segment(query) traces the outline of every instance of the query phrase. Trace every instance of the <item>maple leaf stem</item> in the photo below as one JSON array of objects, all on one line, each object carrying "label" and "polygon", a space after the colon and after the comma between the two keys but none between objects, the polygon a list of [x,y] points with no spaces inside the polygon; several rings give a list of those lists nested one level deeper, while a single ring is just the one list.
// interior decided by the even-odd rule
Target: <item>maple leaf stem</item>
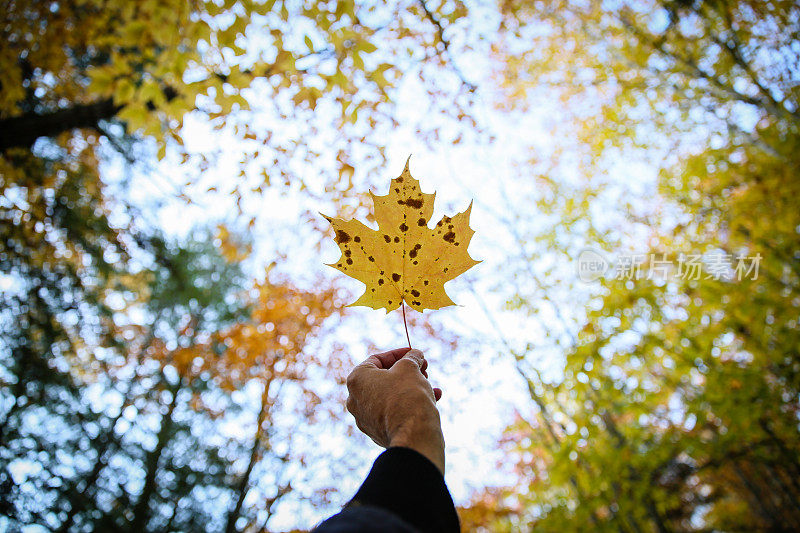
[{"label": "maple leaf stem", "polygon": [[407,323],[406,319],[405,306],[404,300],[401,300],[401,304],[403,320],[409,348],[412,348],[408,331]]}]

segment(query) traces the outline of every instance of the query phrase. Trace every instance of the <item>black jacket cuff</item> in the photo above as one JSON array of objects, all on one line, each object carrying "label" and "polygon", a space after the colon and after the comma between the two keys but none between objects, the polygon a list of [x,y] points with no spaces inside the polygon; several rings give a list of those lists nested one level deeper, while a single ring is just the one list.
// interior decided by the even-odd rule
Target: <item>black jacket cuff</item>
[{"label": "black jacket cuff", "polygon": [[443,475],[433,463],[417,451],[403,447],[392,447],[383,452],[375,461],[368,476],[348,506],[360,504],[379,507],[387,510],[424,533],[458,533],[460,528],[458,518],[452,498],[446,486]]}]

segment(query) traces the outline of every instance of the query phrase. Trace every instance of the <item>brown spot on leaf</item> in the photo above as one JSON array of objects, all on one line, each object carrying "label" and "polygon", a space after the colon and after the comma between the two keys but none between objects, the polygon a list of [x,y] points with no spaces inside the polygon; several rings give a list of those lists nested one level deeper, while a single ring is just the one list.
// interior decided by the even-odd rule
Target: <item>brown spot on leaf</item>
[{"label": "brown spot on leaf", "polygon": [[391,241],[391,239],[389,235],[385,234],[383,236],[386,243],[392,242]]},{"label": "brown spot on leaf", "polygon": [[444,235],[443,238],[446,242],[454,242],[455,238],[455,233],[451,231],[450,231]]},{"label": "brown spot on leaf", "polygon": [[418,226],[424,226],[426,225],[426,221],[425,218],[421,218],[423,217],[419,218],[417,222]]},{"label": "brown spot on leaf", "polygon": [[336,230],[335,235],[335,241],[340,244],[345,243],[350,241],[350,237],[348,233],[342,230]]},{"label": "brown spot on leaf", "polygon": [[379,278],[378,283],[378,285],[383,285],[384,281],[382,278]]},{"label": "brown spot on leaf", "polygon": [[405,200],[399,200],[396,202],[400,205],[407,205],[412,208],[417,209],[421,208],[424,202],[421,198],[419,199],[409,198]]},{"label": "brown spot on leaf", "polygon": [[353,264],[353,260],[351,258],[347,258],[346,261],[346,262],[348,265],[352,265]]},{"label": "brown spot on leaf", "polygon": [[400,238],[396,236],[394,238],[394,242],[397,243],[401,242],[400,241]]},{"label": "brown spot on leaf", "polygon": [[417,290],[415,289],[411,291],[411,293],[414,297],[418,297],[420,296],[420,292]]},{"label": "brown spot on leaf", "polygon": [[399,228],[401,232],[405,232],[409,229],[407,225],[404,222],[400,224]]},{"label": "brown spot on leaf", "polygon": [[418,306],[420,305],[420,302],[418,301],[412,301],[412,304]]},{"label": "brown spot on leaf", "polygon": [[358,236],[356,236],[352,239],[357,243],[361,242],[361,238]]},{"label": "brown spot on leaf", "polygon": [[346,257],[350,257],[352,252],[348,249],[349,250],[345,250],[344,254]]},{"label": "brown spot on leaf", "polygon": [[393,273],[392,276],[393,281],[398,283],[401,278],[401,275],[397,273]]},{"label": "brown spot on leaf", "polygon": [[423,282],[426,287],[429,283],[429,281],[428,280],[424,280]]},{"label": "brown spot on leaf", "polygon": [[370,262],[374,262],[375,260],[373,256],[369,256],[368,259]]}]

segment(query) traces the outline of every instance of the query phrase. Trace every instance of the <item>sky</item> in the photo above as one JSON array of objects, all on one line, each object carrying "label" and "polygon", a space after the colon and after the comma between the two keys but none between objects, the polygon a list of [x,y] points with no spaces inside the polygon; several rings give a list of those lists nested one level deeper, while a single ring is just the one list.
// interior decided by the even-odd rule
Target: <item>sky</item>
[{"label": "sky", "polygon": [[[516,412],[531,412],[529,396],[502,343],[506,342],[518,349],[535,346],[535,366],[548,380],[560,379],[563,351],[542,333],[541,323],[558,323],[552,306],[544,305],[535,321],[507,308],[507,300],[514,289],[509,279],[520,274],[510,271],[508,262],[518,260],[523,251],[498,216],[511,210],[535,227],[537,219],[545,217],[532,206],[532,179],[518,168],[533,152],[548,153],[554,143],[549,116],[557,110],[540,107],[537,111],[513,117],[496,111],[484,101],[478,109],[496,137],[492,144],[431,145],[417,138],[410,124],[397,129],[386,141],[388,162],[373,191],[384,195],[390,179],[400,174],[409,156],[411,173],[420,180],[423,192],[437,192],[434,219],[463,210],[473,201],[471,226],[476,232],[469,248],[470,256],[483,262],[445,287],[457,306],[424,313],[423,319],[434,322],[459,339],[460,349],[454,354],[428,337],[413,344],[427,354],[431,384],[445,390],[439,405],[447,447],[446,481],[457,504],[466,504],[472,494],[488,486],[501,486],[514,480],[501,465],[502,455],[496,443]],[[295,493],[280,503],[269,524],[275,531],[311,526],[337,510],[352,496],[381,449],[356,430],[352,418],[346,414],[341,421],[324,420],[299,432],[292,445],[312,457],[303,470],[294,464],[286,474],[297,480]],[[318,237],[301,216],[306,211],[332,213],[332,205],[305,197],[300,191],[275,188],[245,199],[244,211],[257,217],[252,233],[254,256],[248,267],[255,277],[262,277],[268,264],[278,262],[278,270],[309,289],[320,276],[346,288],[354,298],[363,290],[361,284],[324,265],[338,258],[338,248],[332,239],[325,239],[319,249],[308,242]],[[136,188],[130,191],[132,203],[147,206],[146,216],[168,234],[179,238],[199,226],[234,220],[232,203],[226,195],[202,192],[211,186],[223,189],[239,178],[235,160],[244,148],[228,138],[226,154],[193,188],[191,204],[175,200],[175,192],[182,189],[186,171],[170,154],[162,161],[132,169],[118,165],[106,167],[106,177],[113,182],[126,172],[136,172]],[[336,339],[322,339],[320,346],[332,341],[346,343],[354,365],[369,355],[367,342],[390,349],[406,345],[401,314],[354,307],[335,332]],[[646,194],[656,178],[646,167],[633,164],[620,167],[613,178],[637,194]],[[582,293],[560,291],[548,296],[558,311],[578,320],[593,291],[589,286]],[[196,150],[220,145],[220,138],[203,124],[188,122],[186,142]],[[338,489],[327,506],[316,506],[307,501],[314,489],[333,485]],[[412,114],[418,93],[412,84],[402,87],[400,106]],[[35,471],[37,465],[19,462],[11,466],[17,479]],[[225,428],[232,433],[250,434],[246,421],[233,419]],[[555,265],[566,280],[577,276],[576,263]],[[296,419],[279,417],[276,422],[292,432]],[[258,403],[260,391],[254,389],[240,392]],[[317,386],[330,389],[323,376]],[[543,252],[532,247],[524,253]]]},{"label": "sky", "polygon": [[[533,241],[521,243],[508,224],[516,224],[530,234],[545,230],[551,222],[533,203],[540,193],[529,160],[548,160],[557,148],[565,151],[553,179],[579,182],[576,161],[570,160],[570,139],[563,136],[563,105],[544,94],[523,112],[500,111],[494,106],[499,95],[492,89],[485,41],[473,51],[454,58],[461,75],[479,87],[473,112],[486,135],[468,135],[462,144],[426,142],[418,137],[414,125],[437,119],[425,115],[423,87],[411,72],[401,83],[395,99],[401,123],[384,141],[388,160],[380,175],[366,178],[377,194],[385,194],[390,179],[400,175],[409,156],[411,173],[420,181],[423,192],[437,192],[434,218],[462,211],[473,201],[471,226],[476,232],[469,249],[471,257],[483,262],[445,287],[457,306],[424,313],[424,317],[460,339],[458,353],[448,353],[432,339],[424,339],[414,346],[423,350],[430,362],[430,381],[445,390],[439,405],[447,447],[446,480],[457,504],[465,504],[473,492],[487,486],[502,485],[513,479],[499,464],[502,457],[496,443],[517,410],[530,412],[531,402],[504,343],[519,350],[534,347],[535,366],[549,381],[560,379],[565,341],[598,287],[576,284],[577,264],[550,255]],[[118,180],[126,173],[134,173],[136,186],[128,191],[130,202],[142,206],[146,221],[174,236],[183,236],[198,226],[237,220],[232,199],[225,192],[240,179],[237,163],[241,154],[253,148],[222,132],[216,132],[198,116],[188,116],[182,133],[190,152],[222,151],[217,163],[199,176],[169,152],[162,161],[129,167],[111,163],[104,169],[108,181]],[[331,237],[315,247],[320,236],[302,215],[307,212],[333,214],[332,202],[309,196],[295,187],[272,187],[243,199],[243,211],[257,220],[250,234],[255,250],[248,267],[253,277],[262,277],[270,262],[302,288],[312,288],[321,277],[347,289],[355,300],[364,286],[325,265],[337,259],[339,250]],[[381,450],[363,435],[348,437],[342,423],[355,427],[348,414],[341,422],[325,422],[307,431],[297,445],[306,448],[313,456],[355,465],[345,478],[325,469],[330,462],[308,465],[309,473],[294,473],[308,484],[297,493],[306,494],[315,487],[335,483],[339,489],[330,506],[315,508],[299,497],[282,502],[269,526],[277,530],[313,525],[350,498]],[[367,342],[389,349],[406,345],[401,314],[354,307],[329,340],[347,344],[354,365],[368,356]],[[610,161],[603,197],[599,201],[598,222],[615,222],[625,200],[654,198],[655,167],[644,161]],[[550,303],[545,303],[524,271],[519,271],[520,257],[540,256],[530,274],[557,275],[566,288],[547,295]],[[539,306],[535,319],[507,307],[510,296],[520,288]],[[490,36],[496,21],[488,11],[478,32]],[[275,134],[293,135],[294,125],[282,122]],[[261,167],[252,164],[245,179],[258,181]],[[176,199],[176,191],[183,191],[192,199],[191,205]],[[230,431],[249,431],[233,422]],[[258,391],[241,391],[258,401]],[[205,192],[212,186],[220,192]]]},{"label": "sky", "polygon": [[[420,88],[413,80],[402,83],[397,105],[407,121],[386,140],[388,162],[372,190],[384,195],[390,179],[400,174],[409,156],[411,174],[421,181],[423,192],[437,192],[434,219],[463,210],[473,201],[471,226],[476,232],[469,249],[471,256],[483,262],[458,279],[448,283],[446,289],[458,306],[426,312],[423,318],[434,321],[463,341],[463,352],[447,353],[431,339],[424,339],[417,345],[430,360],[429,376],[433,384],[445,390],[439,405],[447,447],[447,481],[456,503],[466,503],[473,492],[487,486],[507,484],[512,478],[497,464],[501,458],[497,442],[505,425],[511,422],[516,409],[531,409],[525,386],[514,369],[511,358],[503,355],[502,338],[520,350],[530,343],[542,348],[535,366],[550,379],[559,379],[562,360],[558,349],[531,320],[505,308],[510,292],[508,264],[523,252],[500,218],[511,209],[532,226],[545,217],[534,206],[535,183],[524,165],[529,158],[551,153],[558,140],[553,136],[559,110],[555,104],[516,114],[501,113],[494,109],[491,92],[480,93],[475,113],[496,138],[494,143],[473,142],[432,145],[416,137],[413,124],[425,117],[419,115]],[[325,239],[318,250],[308,242],[318,237],[301,216],[304,211],[332,213],[332,206],[294,189],[274,188],[244,199],[244,211],[257,217],[251,236],[255,245],[250,270],[256,276],[273,261],[294,280],[311,285],[320,275],[348,289],[355,299],[363,285],[324,265],[337,259],[339,251],[332,239]],[[186,143],[196,152],[224,145],[224,156],[192,187],[192,205],[174,201],[174,191],[181,189],[187,173],[170,155],[150,169],[133,194],[137,203],[152,206],[158,198],[166,202],[155,213],[153,222],[177,237],[199,225],[235,219],[232,201],[224,194],[204,193],[209,186],[222,190],[239,179],[236,161],[244,147],[222,137],[200,121],[188,120],[185,132]],[[364,436],[346,437],[342,427],[317,427],[330,455],[343,454],[357,457],[355,469],[347,479],[336,479],[340,489],[331,507],[316,509],[300,500],[284,501],[270,525],[275,529],[309,526],[348,500],[381,450]],[[407,344],[399,311],[387,314],[367,308],[354,308],[334,334],[350,347],[353,364],[369,356],[362,332],[369,331],[371,343],[389,349]],[[614,176],[628,194],[649,195],[656,176],[645,164],[620,165]],[[589,288],[583,293],[565,292],[549,295],[560,311],[579,317],[592,292]],[[552,307],[543,306],[537,323],[556,322]],[[575,275],[577,264],[558,264],[557,268],[567,280]],[[330,484],[323,471],[317,481]],[[354,425],[349,415],[340,424]],[[120,167],[108,172],[126,172]],[[310,450],[318,443],[307,442]]]}]

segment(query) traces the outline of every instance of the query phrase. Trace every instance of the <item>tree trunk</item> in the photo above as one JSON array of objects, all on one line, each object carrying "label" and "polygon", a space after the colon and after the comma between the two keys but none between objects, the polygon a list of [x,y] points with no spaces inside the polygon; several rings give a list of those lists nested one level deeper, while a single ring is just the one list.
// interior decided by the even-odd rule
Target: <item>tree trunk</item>
[{"label": "tree trunk", "polygon": [[235,524],[240,515],[244,500],[248,491],[249,479],[253,469],[258,460],[258,454],[262,441],[262,425],[271,406],[269,395],[269,390],[272,380],[271,378],[266,381],[263,392],[260,411],[257,419],[257,423],[253,443],[251,448],[249,461],[246,469],[239,481],[237,485],[237,499],[233,508],[229,512],[225,530],[225,533],[236,533],[236,528]]},{"label": "tree trunk", "polygon": [[39,137],[52,137],[64,132],[77,128],[88,128],[95,127],[100,120],[109,119],[116,115],[123,107],[116,105],[111,98],[88,104],[77,104],[70,107],[42,114],[31,113],[10,118],[0,119],[0,152],[16,147],[30,148]]},{"label": "tree trunk", "polygon": [[[85,510],[90,500],[89,490],[93,489],[103,470],[108,464],[108,460],[119,446],[121,440],[115,433],[115,428],[117,424],[123,417],[124,410],[133,403],[133,396],[132,392],[136,376],[134,376],[128,384],[119,412],[111,421],[107,432],[99,438],[97,449],[97,459],[91,472],[83,480],[83,485],[79,489],[76,484],[68,489],[68,494],[70,498],[70,507],[66,518],[58,528],[57,533],[64,533],[70,529],[77,515]],[[137,367],[141,364],[146,350],[151,344],[155,336],[151,329],[146,340],[137,354],[135,361]]]},{"label": "tree trunk", "polygon": [[143,531],[150,517],[150,501],[156,489],[156,478],[159,462],[164,449],[169,442],[171,430],[173,425],[173,414],[183,379],[181,375],[172,391],[172,398],[167,413],[163,416],[155,448],[147,455],[145,463],[146,473],[142,491],[133,509],[133,519],[130,524],[129,530],[137,533]]}]

